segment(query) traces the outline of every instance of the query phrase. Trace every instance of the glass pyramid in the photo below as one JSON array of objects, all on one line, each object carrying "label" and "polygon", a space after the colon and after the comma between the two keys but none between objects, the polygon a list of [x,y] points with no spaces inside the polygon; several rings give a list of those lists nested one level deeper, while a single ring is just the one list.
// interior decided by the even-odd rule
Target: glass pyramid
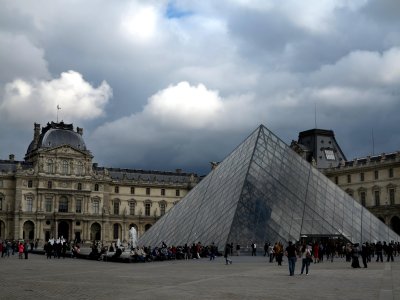
[{"label": "glass pyramid", "polygon": [[400,241],[400,237],[393,231],[301,157],[265,127],[261,125],[189,193],[140,238],[139,244],[149,246],[159,246],[163,240],[169,245],[181,245],[201,242],[204,246],[214,243],[222,250],[227,242],[243,246],[250,245],[253,241],[261,245],[266,241],[273,243],[277,241],[299,241],[301,236],[340,236],[352,242]]}]

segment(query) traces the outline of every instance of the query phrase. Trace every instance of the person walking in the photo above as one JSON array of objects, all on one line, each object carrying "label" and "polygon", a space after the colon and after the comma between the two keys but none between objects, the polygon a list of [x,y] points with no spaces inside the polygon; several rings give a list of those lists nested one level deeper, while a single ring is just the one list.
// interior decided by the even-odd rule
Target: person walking
[{"label": "person walking", "polygon": [[311,246],[304,244],[301,249],[301,254],[302,264],[300,276],[301,275],[304,273],[304,269],[306,269],[306,275],[310,274],[309,273],[309,269],[310,263],[312,260],[312,254]]},{"label": "person walking", "polygon": [[231,246],[228,244],[226,244],[224,252],[224,256],[226,264],[226,265],[231,264],[232,264],[232,260],[228,258],[230,257],[229,256],[231,252]]},{"label": "person walking", "polygon": [[297,260],[297,253],[295,245],[291,242],[293,241],[289,241],[289,244],[287,248],[286,249],[286,256],[288,257],[289,273],[290,276],[294,276],[296,260]]}]

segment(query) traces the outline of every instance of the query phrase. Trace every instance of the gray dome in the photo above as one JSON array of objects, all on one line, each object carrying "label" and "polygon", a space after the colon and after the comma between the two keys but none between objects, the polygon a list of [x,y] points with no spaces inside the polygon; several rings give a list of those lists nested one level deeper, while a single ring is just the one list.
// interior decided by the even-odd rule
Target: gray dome
[{"label": "gray dome", "polygon": [[41,141],[38,146],[41,148],[51,148],[63,145],[68,145],[74,148],[82,150],[86,150],[86,146],[81,135],[71,130],[59,129],[49,129],[43,136]]},{"label": "gray dome", "polygon": [[33,141],[30,144],[27,151],[27,156],[33,151],[37,149],[44,148],[52,148],[64,145],[68,145],[76,149],[83,150],[87,150],[85,143],[82,136],[83,129],[78,127],[76,133],[73,129],[73,124],[66,124],[62,122],[58,123],[50,122],[52,123],[48,123],[46,127],[42,128],[42,132],[40,134],[40,125],[35,123],[35,132]]}]

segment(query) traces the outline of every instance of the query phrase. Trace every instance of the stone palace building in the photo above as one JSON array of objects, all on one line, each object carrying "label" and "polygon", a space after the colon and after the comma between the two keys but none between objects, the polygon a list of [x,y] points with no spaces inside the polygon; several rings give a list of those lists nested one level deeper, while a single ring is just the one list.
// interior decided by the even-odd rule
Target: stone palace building
[{"label": "stone palace building", "polygon": [[383,153],[379,155],[372,155],[362,158],[357,158],[353,160],[347,160],[335,138],[333,130],[312,129],[299,133],[298,141],[292,141],[291,148],[293,149],[320,170],[331,180],[398,234],[400,234],[400,151],[389,153]]},{"label": "stone palace building", "polygon": [[137,230],[139,237],[194,187],[199,181],[199,177],[195,174],[184,173],[179,169],[174,172],[146,171],[140,170],[100,167],[92,161],[94,156],[86,147],[83,137],[83,129],[78,127],[75,132],[72,124],[50,122],[43,128],[38,124],[34,123],[34,135],[23,161],[16,161],[14,155],[10,155],[8,160],[0,160],[0,239],[21,239],[37,241],[41,244],[50,238],[64,237],[66,239],[80,242],[97,240],[107,243],[118,240],[129,241],[129,229],[133,226]]}]

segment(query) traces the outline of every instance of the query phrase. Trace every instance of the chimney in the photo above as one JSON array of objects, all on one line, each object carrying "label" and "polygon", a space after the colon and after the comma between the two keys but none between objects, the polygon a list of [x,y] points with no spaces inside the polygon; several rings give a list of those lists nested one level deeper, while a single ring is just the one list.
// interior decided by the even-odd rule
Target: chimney
[{"label": "chimney", "polygon": [[34,137],[33,142],[34,146],[33,149],[36,149],[38,145],[40,134],[41,125],[37,123],[34,123]]},{"label": "chimney", "polygon": [[182,169],[176,169],[176,173],[181,174],[182,173]]},{"label": "chimney", "polygon": [[14,162],[15,156],[14,154],[10,154],[9,157],[10,162]]},{"label": "chimney", "polygon": [[82,137],[83,133],[83,128],[77,127],[77,133],[81,135]]}]

